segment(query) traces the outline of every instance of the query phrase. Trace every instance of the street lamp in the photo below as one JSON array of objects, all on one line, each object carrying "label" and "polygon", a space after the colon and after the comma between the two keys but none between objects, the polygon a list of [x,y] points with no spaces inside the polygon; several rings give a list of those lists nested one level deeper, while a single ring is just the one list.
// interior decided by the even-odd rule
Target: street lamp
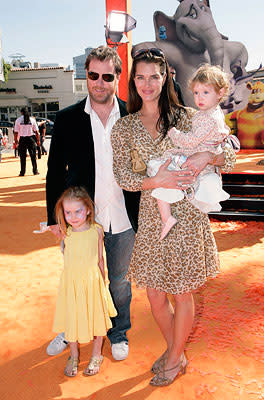
[{"label": "street lamp", "polygon": [[124,34],[124,32],[128,32],[136,27],[136,21],[133,17],[128,14],[121,11],[111,11],[108,15],[106,28],[105,32],[107,44],[117,45],[123,43],[127,43],[128,41],[127,37]]}]

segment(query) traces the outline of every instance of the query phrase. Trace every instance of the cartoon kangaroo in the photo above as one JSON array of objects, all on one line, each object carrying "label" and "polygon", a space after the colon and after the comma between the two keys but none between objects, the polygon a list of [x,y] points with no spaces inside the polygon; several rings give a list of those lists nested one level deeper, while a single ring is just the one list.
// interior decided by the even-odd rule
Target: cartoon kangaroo
[{"label": "cartoon kangaroo", "polygon": [[235,111],[226,115],[225,117],[227,125],[232,129],[232,133],[236,134],[240,142],[241,148],[248,149],[259,149],[264,148],[264,82],[258,81],[253,84],[249,82],[247,83],[247,87],[251,92],[248,98],[248,102],[247,106],[243,109]]}]

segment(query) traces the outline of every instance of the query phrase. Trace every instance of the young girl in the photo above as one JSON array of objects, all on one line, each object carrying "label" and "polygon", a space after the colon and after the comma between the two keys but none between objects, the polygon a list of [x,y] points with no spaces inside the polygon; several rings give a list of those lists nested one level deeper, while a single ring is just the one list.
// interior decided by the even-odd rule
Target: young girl
[{"label": "young girl", "polygon": [[93,203],[83,187],[71,187],[62,194],[56,205],[56,218],[62,232],[65,236],[64,243],[64,268],[61,278],[53,328],[54,332],[65,332],[65,338],[70,344],[70,355],[63,373],[70,377],[76,376],[79,360],[78,343],[86,343],[93,340],[92,356],[87,367],[84,371],[84,375],[93,375],[99,372],[103,357],[101,353],[103,337],[112,326],[110,318],[117,315],[109,290],[109,284],[105,259],[105,254],[103,242],[103,230],[101,226],[95,223]]},{"label": "young girl", "polygon": [[[167,134],[176,148],[164,153],[160,159],[152,159],[148,164],[148,168],[147,172],[149,176],[155,176],[160,166],[169,158],[171,158],[171,163],[168,168],[171,170],[179,170],[186,160],[188,156],[198,152],[209,151],[216,154],[220,154],[222,150],[221,144],[225,141],[229,133],[229,128],[225,125],[224,116],[219,104],[226,95],[229,87],[229,80],[227,75],[218,67],[207,64],[200,67],[196,72],[190,82],[190,87],[193,93],[195,103],[200,110],[195,115],[192,120],[192,130],[188,132],[182,132],[173,127]],[[192,204],[204,213],[222,210],[219,202],[228,199],[229,195],[223,190],[219,170],[212,165],[208,165],[198,176],[192,188],[187,189],[184,191],[173,189],[157,188],[152,191],[152,196],[157,199],[163,225],[160,240],[164,238],[177,221],[171,214],[170,204],[183,199],[185,195]]]}]

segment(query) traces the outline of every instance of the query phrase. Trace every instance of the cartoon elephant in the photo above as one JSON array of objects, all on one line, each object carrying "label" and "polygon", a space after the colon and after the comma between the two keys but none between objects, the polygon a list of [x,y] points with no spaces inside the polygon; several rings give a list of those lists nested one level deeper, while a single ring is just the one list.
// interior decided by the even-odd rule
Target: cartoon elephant
[{"label": "cartoon elephant", "polygon": [[[186,104],[190,106],[194,106],[192,94],[188,88],[188,81],[200,64],[205,63],[209,63],[215,65],[220,65],[231,77],[237,73],[237,65],[241,70],[243,75],[247,74],[245,69],[248,58],[248,53],[243,43],[230,41],[224,36],[219,33],[216,26],[210,9],[208,0],[178,0],[180,4],[172,17],[166,15],[160,11],[156,11],[153,17],[156,37],[156,41],[140,43],[133,47],[132,54],[139,49],[146,48],[157,47],[164,51],[170,65],[174,67],[176,71],[176,77],[183,91]],[[160,26],[165,27],[167,39],[160,40]],[[245,86],[245,103],[239,104],[243,106],[247,103],[247,91]]]}]

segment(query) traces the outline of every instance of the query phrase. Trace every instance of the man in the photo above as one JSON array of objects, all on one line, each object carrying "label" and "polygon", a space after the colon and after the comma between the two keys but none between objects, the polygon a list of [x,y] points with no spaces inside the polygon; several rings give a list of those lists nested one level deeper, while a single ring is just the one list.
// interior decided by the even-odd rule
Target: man
[{"label": "man", "polygon": [[41,155],[47,155],[47,152],[45,148],[43,143],[44,143],[46,132],[46,122],[47,121],[43,120],[39,122],[38,125],[40,137],[40,147]]},{"label": "man", "polygon": [[169,64],[169,68],[170,74],[172,78],[173,83],[175,91],[177,95],[179,103],[180,104],[184,106],[185,106],[185,103],[183,97],[182,91],[180,85],[176,80],[176,72],[175,68],[170,65]]},{"label": "man", "polygon": [[[114,178],[112,168],[112,149],[110,139],[110,135],[112,127],[119,117],[127,114],[125,103],[115,96],[117,86],[121,71],[121,61],[116,51],[108,47],[100,46],[89,54],[86,61],[88,95],[86,99],[63,110],[57,112],[51,143],[48,164],[47,183],[46,187],[47,197],[48,224],[55,235],[60,236],[58,228],[54,219],[54,210],[57,199],[66,188],[73,185],[79,185],[84,186],[95,203],[96,211],[96,220],[103,226],[105,233],[105,244],[108,270],[110,282],[110,290],[118,313],[117,317],[112,319],[113,326],[108,332],[108,337],[111,343],[113,357],[117,360],[124,360],[128,354],[128,346],[127,331],[131,328],[130,318],[131,284],[125,279],[134,242],[134,232],[137,228],[137,219],[140,193],[136,192],[125,192],[117,184]],[[46,350],[49,355],[59,354],[67,345],[63,334],[59,334],[50,344]]]}]

